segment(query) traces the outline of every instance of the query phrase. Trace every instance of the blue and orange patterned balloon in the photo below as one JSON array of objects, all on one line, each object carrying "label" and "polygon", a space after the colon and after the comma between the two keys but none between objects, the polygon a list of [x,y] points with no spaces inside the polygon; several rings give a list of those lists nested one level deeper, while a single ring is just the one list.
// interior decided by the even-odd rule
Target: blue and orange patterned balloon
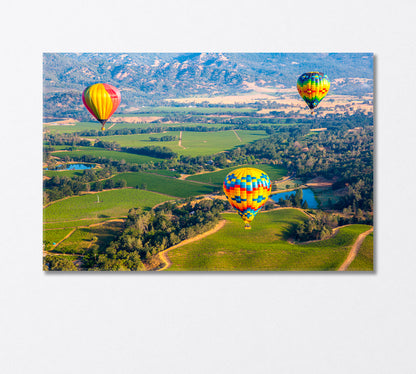
[{"label": "blue and orange patterned balloon", "polygon": [[271,182],[269,176],[259,169],[246,167],[248,168],[239,168],[229,173],[224,180],[223,187],[224,192],[230,203],[237,211],[245,223],[245,228],[250,229],[250,223],[265,204],[271,192]]},{"label": "blue and orange patterned balloon", "polygon": [[298,78],[297,83],[297,89],[300,95],[307,104],[309,108],[313,111],[314,109],[326,95],[328,93],[330,86],[330,82],[327,76],[320,72],[309,72],[303,74]]}]

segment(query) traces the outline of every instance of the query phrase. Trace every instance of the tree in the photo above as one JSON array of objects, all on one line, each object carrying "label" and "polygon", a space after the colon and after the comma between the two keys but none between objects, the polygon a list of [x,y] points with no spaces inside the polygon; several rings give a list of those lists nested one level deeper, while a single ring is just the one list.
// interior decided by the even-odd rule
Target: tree
[{"label": "tree", "polygon": [[[115,184],[115,187],[118,188],[123,188],[127,187],[127,181],[123,179],[120,179],[122,180],[118,180]],[[137,189],[137,186],[136,187]]]},{"label": "tree", "polygon": [[78,270],[71,259],[67,257],[63,256],[46,256],[44,259],[44,269],[49,269],[46,271],[76,271]]},{"label": "tree", "polygon": [[113,189],[115,187],[115,183],[113,179],[107,179],[104,184],[104,187],[107,189]]},{"label": "tree", "polygon": [[297,189],[295,195],[296,198],[300,200],[304,199],[303,198],[303,190],[301,189]]},{"label": "tree", "polygon": [[95,183],[95,187],[94,190],[97,191],[102,191],[103,189],[103,183],[102,181],[98,181]]}]

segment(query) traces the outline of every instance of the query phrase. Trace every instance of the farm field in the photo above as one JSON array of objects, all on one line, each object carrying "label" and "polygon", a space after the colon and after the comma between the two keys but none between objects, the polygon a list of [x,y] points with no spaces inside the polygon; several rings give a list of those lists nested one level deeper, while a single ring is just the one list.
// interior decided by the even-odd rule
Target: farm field
[{"label": "farm field", "polygon": [[276,180],[281,178],[285,176],[287,172],[284,168],[276,166],[265,164],[259,165],[244,165],[227,168],[221,170],[208,173],[193,175],[186,178],[186,180],[196,181],[206,183],[214,184],[220,186],[222,186],[225,178],[230,171],[243,167],[250,167],[257,168],[262,170],[268,174],[271,180]]},{"label": "farm field", "polygon": [[[77,122],[73,124],[69,125],[57,125],[43,124],[43,130],[52,134],[56,134],[71,133],[88,131],[95,130],[100,131],[101,129],[100,124],[94,121],[89,122]],[[151,125],[144,123],[132,123],[122,122],[112,123],[110,120],[106,125],[106,129],[113,125],[112,129],[126,129],[145,128]]]},{"label": "farm field", "polygon": [[43,175],[51,178],[55,176],[73,178],[71,177],[78,176],[82,176],[82,175],[84,172],[84,170],[63,170],[59,171],[51,170],[43,170]]},{"label": "farm field", "polygon": [[53,253],[61,253],[82,254],[92,245],[98,245],[98,247],[104,249],[119,234],[123,227],[123,222],[108,222],[98,226],[82,227],[78,228],[63,242],[54,250],[50,251]]},{"label": "farm field", "polygon": [[186,149],[181,149],[181,154],[188,156],[208,155],[217,153],[234,148],[234,147],[252,142],[268,136],[265,131],[253,130],[229,130],[227,131],[223,131],[207,133],[193,132],[183,132],[182,139],[182,144]]},{"label": "farm field", "polygon": [[44,124],[43,126],[43,130],[52,134],[72,133],[77,132],[87,131],[94,130],[100,130],[100,125],[96,122],[90,121],[92,122],[77,122],[73,124],[69,125],[64,125]]},{"label": "farm field", "polygon": [[278,181],[275,183],[276,189],[274,192],[280,192],[293,189],[297,189],[299,186],[303,185],[303,182],[301,180],[295,179],[288,179],[286,180]]},{"label": "farm field", "polygon": [[[246,130],[235,130],[240,138],[239,140],[233,130],[227,131],[209,132],[204,132],[182,131],[182,147],[179,146],[179,131],[169,131],[162,134],[146,134],[124,135],[118,135],[102,137],[100,139],[108,142],[113,141],[123,147],[165,146],[171,149],[180,155],[189,156],[209,155],[214,154],[231,149],[239,145],[245,144],[268,136],[264,131]],[[150,141],[149,137],[160,137],[165,135],[176,136],[176,141],[158,142]]]},{"label": "farm field", "polygon": [[253,222],[251,230],[244,230],[241,218],[236,214],[227,213],[223,215],[227,222],[220,231],[196,242],[171,250],[167,254],[172,264],[167,271],[205,271],[209,270],[220,271],[268,271],[272,270],[289,271],[319,271],[336,270],[346,258],[352,245],[359,234],[367,230],[371,226],[363,225],[353,225],[341,228],[334,238],[317,242],[301,244],[291,244],[287,241],[289,230],[294,223],[300,222],[306,219],[306,215],[295,209],[288,208],[260,213]]},{"label": "farm field", "polygon": [[94,147],[77,147],[78,149],[74,151],[70,151],[54,152],[53,155],[62,159],[66,156],[70,157],[81,156],[85,155],[99,158],[101,157],[118,161],[124,160],[128,163],[144,164],[150,162],[159,162],[163,160],[161,159],[144,155],[138,155],[124,152],[120,152],[116,151],[106,150],[102,148]]},{"label": "farm field", "polygon": [[[44,208],[44,222],[55,222],[84,219],[105,218],[109,219],[126,215],[129,209],[135,207],[150,208],[159,203],[172,199],[172,197],[153,192],[134,189],[119,189],[117,190],[103,191],[96,194],[88,194],[67,198],[56,202]],[[97,194],[99,197],[100,203],[97,203]]]},{"label": "farm field", "polygon": [[125,135],[112,135],[99,137],[100,140],[107,142],[115,142],[122,147],[135,147],[137,148],[149,146],[165,146],[173,149],[178,144],[178,140],[174,141],[160,142],[151,141],[149,137],[155,137],[159,138],[163,136],[174,136],[179,137],[179,131],[170,131],[162,133],[139,134]]},{"label": "farm field", "polygon": [[146,184],[146,190],[177,197],[187,197],[213,193],[219,190],[217,187],[194,182],[175,179],[173,178],[155,174],[142,172],[137,172],[131,173],[125,172],[127,173],[120,173],[112,178],[115,182],[122,179],[126,180],[128,187],[134,187],[138,186],[140,189],[143,184]]},{"label": "farm field", "polygon": [[179,178],[181,174],[179,172],[171,170],[161,169],[153,169],[148,171],[149,174],[154,174],[171,177],[178,178]]},{"label": "farm field", "polygon": [[157,107],[145,107],[135,112],[130,113],[126,114],[115,114],[115,116],[125,117],[130,116],[141,116],[145,115],[150,115],[164,113],[193,113],[202,114],[225,113],[252,113],[258,111],[253,108],[235,108],[213,107],[190,107],[162,106]]},{"label": "farm field", "polygon": [[373,233],[370,233],[364,240],[356,257],[347,270],[350,271],[373,271],[373,249],[374,241],[373,243],[374,238]]},{"label": "farm field", "polygon": [[67,229],[55,229],[45,230],[43,236],[43,240],[52,243],[57,243],[61,240],[68,234],[72,231],[72,227]]},{"label": "farm field", "polygon": [[49,222],[44,222],[43,225],[45,231],[49,231],[50,229],[69,228],[74,228],[88,226],[92,224],[95,224],[103,222],[108,220],[108,218],[98,218],[94,219],[90,219],[70,220],[65,221]]}]

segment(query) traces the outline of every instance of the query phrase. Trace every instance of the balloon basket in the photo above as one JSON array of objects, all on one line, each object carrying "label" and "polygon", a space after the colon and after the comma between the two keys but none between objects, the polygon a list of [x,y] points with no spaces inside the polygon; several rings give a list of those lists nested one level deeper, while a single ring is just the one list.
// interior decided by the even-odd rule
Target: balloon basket
[{"label": "balloon basket", "polygon": [[102,125],[101,131],[104,131],[105,129],[104,125],[103,127]]},{"label": "balloon basket", "polygon": [[252,228],[251,227],[249,223],[246,223],[244,227],[247,231],[248,230]]}]

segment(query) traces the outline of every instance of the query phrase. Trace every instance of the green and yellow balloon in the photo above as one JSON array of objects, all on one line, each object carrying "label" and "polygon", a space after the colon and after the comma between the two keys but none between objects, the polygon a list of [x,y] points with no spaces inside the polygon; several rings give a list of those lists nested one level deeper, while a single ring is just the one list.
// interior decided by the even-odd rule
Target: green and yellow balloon
[{"label": "green and yellow balloon", "polygon": [[298,78],[297,83],[297,89],[299,93],[302,98],[306,103],[313,114],[313,111],[327,94],[329,90],[330,86],[330,82],[326,74],[319,72],[308,72],[303,74]]}]

